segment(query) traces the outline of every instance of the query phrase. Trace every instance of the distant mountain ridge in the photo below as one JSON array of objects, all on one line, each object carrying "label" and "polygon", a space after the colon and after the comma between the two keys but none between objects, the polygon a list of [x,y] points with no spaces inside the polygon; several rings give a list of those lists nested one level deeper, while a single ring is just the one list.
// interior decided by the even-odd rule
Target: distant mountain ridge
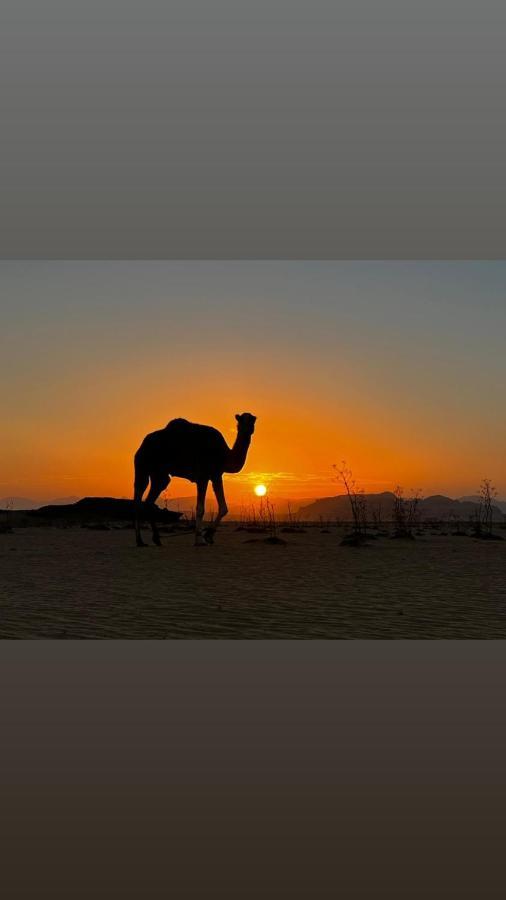
[{"label": "distant mountain ridge", "polygon": [[29,498],[16,496],[7,496],[0,499],[0,509],[12,509],[16,511],[23,511],[41,508],[42,506],[49,505],[53,506],[68,505],[78,502],[80,498],[76,496],[63,497],[54,499],[37,501]]},{"label": "distant mountain ridge", "polygon": [[[462,502],[469,502],[480,503],[480,495],[470,495],[457,498]],[[493,502],[496,507],[506,514],[506,500],[494,498]]]},{"label": "distant mountain ridge", "polygon": [[[248,515],[253,508],[258,516],[261,500],[253,494],[248,500],[241,502],[227,500],[229,511],[229,520],[244,515]],[[265,500],[273,503],[276,516],[287,516],[289,512],[295,515],[301,504],[305,502],[312,502],[312,500],[306,501],[299,499],[291,499],[272,497],[268,493]],[[196,502],[196,495],[182,497],[167,498],[167,509],[176,510],[188,515],[195,510]],[[210,513],[216,511],[217,505],[213,492],[209,489],[206,499],[206,511]],[[164,501],[160,497],[157,502],[159,506],[164,507]]]},{"label": "distant mountain ridge", "polygon": [[[437,519],[448,520],[453,517],[468,521],[476,512],[480,504],[474,500],[459,500],[450,498],[443,495],[434,495],[420,500],[419,505],[420,517],[425,520],[430,519]],[[308,521],[317,521],[321,518],[327,520],[337,518],[350,521],[352,517],[349,497],[345,494],[330,497],[322,498],[300,508],[298,514],[301,519]],[[364,494],[367,504],[369,517],[379,513],[384,520],[391,519],[394,500],[394,495],[391,491],[375,494]],[[493,505],[493,520],[497,522],[504,522],[505,516],[498,505]]]},{"label": "distant mountain ridge", "polygon": [[0,509],[27,510],[36,508],[39,504],[35,501],[29,498],[14,496],[7,496],[0,499]]}]

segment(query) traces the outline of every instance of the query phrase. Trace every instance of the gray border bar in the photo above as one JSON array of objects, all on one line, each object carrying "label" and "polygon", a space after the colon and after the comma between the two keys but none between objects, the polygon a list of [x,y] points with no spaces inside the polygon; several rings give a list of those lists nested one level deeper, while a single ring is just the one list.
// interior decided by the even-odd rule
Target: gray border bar
[{"label": "gray border bar", "polygon": [[493,898],[505,895],[503,839],[506,733],[503,705],[506,664],[502,642],[238,642],[3,642],[0,669],[2,686],[2,884],[8,897],[286,897]]},{"label": "gray border bar", "polygon": [[0,255],[5,258],[263,258],[500,258],[504,256],[506,128],[505,105],[506,65],[506,7],[498,0],[426,0],[423,4],[394,0],[312,0],[259,0],[254,4],[210,0],[144,0],[89,0],[84,6],[60,0],[6,0],[0,18],[0,108],[2,123],[0,182]]}]

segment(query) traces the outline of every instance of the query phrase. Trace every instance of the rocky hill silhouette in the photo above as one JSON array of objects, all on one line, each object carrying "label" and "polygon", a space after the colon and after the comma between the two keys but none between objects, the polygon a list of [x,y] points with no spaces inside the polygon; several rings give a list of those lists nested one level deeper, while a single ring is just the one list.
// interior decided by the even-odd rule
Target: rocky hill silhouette
[{"label": "rocky hill silhouette", "polygon": [[[47,519],[60,519],[80,521],[132,521],[134,517],[134,504],[132,500],[103,497],[86,497],[75,503],[67,505],[58,504],[45,506],[28,512],[30,516]],[[166,524],[177,522],[181,517],[182,513],[163,509],[155,506],[156,520]],[[146,509],[146,518],[150,517]]]}]

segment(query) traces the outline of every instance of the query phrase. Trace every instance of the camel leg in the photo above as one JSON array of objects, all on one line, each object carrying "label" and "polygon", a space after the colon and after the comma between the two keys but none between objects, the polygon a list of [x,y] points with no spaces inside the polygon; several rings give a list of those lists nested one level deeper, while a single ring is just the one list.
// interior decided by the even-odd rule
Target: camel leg
[{"label": "camel leg", "polygon": [[218,513],[215,522],[205,530],[204,535],[207,542],[212,544],[214,541],[214,534],[223,518],[227,515],[228,509],[225,497],[222,477],[220,476],[213,480],[212,484],[218,506]]},{"label": "camel leg", "polygon": [[139,471],[136,467],[134,489],[134,522],[136,537],[136,542],[139,547],[147,546],[142,539],[141,532],[142,504],[142,498],[149,482],[149,475],[143,471]]},{"label": "camel leg", "polygon": [[195,546],[206,546],[207,543],[203,533],[203,522],[205,511],[205,501],[208,484],[208,480],[202,480],[197,482],[197,494],[196,517]]},{"label": "camel leg", "polygon": [[150,510],[150,521],[152,532],[152,540],[155,545],[161,546],[160,536],[155,519],[155,505],[158,498],[168,485],[170,481],[170,476],[165,472],[158,471],[150,474],[151,482],[150,489],[146,498],[146,502]]}]

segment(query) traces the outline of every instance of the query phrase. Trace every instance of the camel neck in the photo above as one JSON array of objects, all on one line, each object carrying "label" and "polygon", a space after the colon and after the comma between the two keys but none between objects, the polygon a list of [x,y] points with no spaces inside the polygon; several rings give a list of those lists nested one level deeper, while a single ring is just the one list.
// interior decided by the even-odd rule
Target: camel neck
[{"label": "camel neck", "polygon": [[251,436],[242,434],[238,432],[237,437],[233,446],[229,452],[229,458],[226,470],[229,473],[238,473],[244,466],[251,441]]}]

